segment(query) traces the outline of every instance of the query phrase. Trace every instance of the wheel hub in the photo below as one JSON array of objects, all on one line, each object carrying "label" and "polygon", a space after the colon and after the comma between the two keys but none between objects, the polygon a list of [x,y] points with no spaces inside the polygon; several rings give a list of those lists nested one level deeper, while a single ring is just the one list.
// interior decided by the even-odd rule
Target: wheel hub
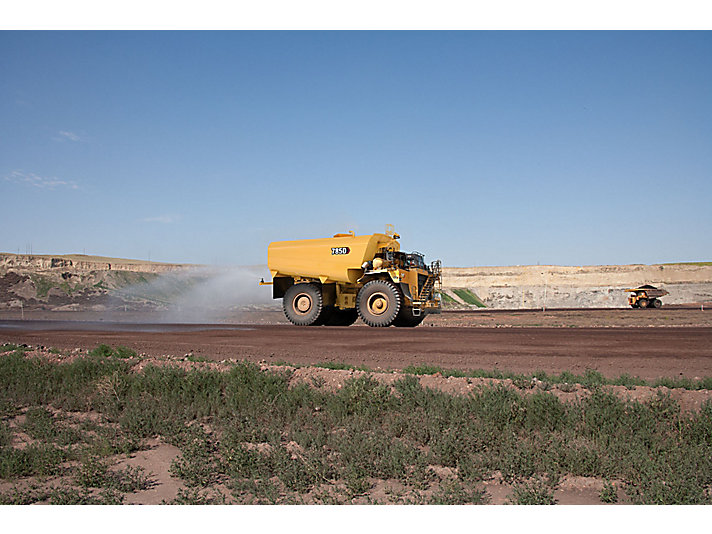
[{"label": "wheel hub", "polygon": [[312,303],[311,299],[308,295],[304,294],[299,294],[295,299],[295,310],[300,313],[305,314],[311,309]]},{"label": "wheel hub", "polygon": [[369,311],[375,315],[381,315],[387,311],[388,307],[388,303],[387,299],[384,294],[379,293],[375,293],[369,300]]}]

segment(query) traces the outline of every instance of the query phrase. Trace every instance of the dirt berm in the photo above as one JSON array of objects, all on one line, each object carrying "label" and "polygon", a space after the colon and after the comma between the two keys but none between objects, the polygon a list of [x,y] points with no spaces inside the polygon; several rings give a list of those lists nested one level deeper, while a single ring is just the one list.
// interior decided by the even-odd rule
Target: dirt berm
[{"label": "dirt berm", "polygon": [[468,294],[476,296],[486,307],[507,309],[554,308],[625,307],[627,303],[627,295],[623,289],[649,284],[666,289],[670,294],[662,299],[665,304],[698,304],[712,302],[712,263],[683,264],[639,265],[561,266],[527,266],[443,268],[443,287],[448,295],[458,305],[466,307]]}]

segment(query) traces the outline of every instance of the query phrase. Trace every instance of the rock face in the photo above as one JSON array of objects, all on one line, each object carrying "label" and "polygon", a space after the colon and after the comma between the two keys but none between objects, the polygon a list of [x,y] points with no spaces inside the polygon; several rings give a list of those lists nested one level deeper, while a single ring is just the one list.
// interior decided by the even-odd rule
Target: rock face
[{"label": "rock face", "polygon": [[443,290],[461,307],[465,304],[452,289],[466,289],[475,294],[488,308],[519,309],[549,307],[627,307],[627,294],[624,289],[649,284],[666,289],[670,294],[662,299],[664,304],[682,304],[712,302],[712,264],[675,264],[663,265],[583,266],[522,266],[498,267],[443,268]]},{"label": "rock face", "polygon": [[62,255],[58,256],[40,255],[24,255],[0,253],[0,271],[50,271],[58,269],[73,271],[101,271],[110,270],[152,273],[159,273],[183,269],[187,266],[180,264],[173,264],[92,256],[78,255]]},{"label": "rock face", "polygon": [[138,299],[119,293],[123,288],[140,283],[147,283],[162,274],[183,270],[193,266],[79,255],[23,255],[0,253],[0,308],[34,308],[55,310],[68,309],[94,309],[98,306],[126,307],[130,303],[133,308],[138,304],[144,305],[146,299]]}]

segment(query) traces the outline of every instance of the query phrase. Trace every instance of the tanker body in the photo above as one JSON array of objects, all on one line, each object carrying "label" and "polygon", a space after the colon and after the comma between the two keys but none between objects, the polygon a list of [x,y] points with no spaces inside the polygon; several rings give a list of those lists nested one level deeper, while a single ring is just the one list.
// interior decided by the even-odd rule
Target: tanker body
[{"label": "tanker body", "polygon": [[440,313],[441,304],[438,293],[441,282],[441,268],[439,260],[426,265],[422,253],[401,253],[397,235],[390,226],[385,233],[357,236],[353,233],[337,234],[330,238],[271,242],[268,247],[268,267],[272,276],[273,298],[282,298],[285,316],[295,325],[308,326],[314,325],[345,326],[353,324],[359,316],[368,326],[381,327],[391,326],[408,327],[418,326],[427,313]]}]

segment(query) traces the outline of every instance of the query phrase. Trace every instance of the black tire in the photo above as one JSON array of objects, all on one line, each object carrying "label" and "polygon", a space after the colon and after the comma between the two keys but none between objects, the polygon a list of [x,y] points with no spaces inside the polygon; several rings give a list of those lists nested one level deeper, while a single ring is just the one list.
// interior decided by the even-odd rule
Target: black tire
[{"label": "black tire", "polygon": [[661,308],[662,306],[662,302],[658,299],[653,299],[652,302],[652,306],[655,308]]},{"label": "black tire", "polygon": [[424,319],[424,315],[415,316],[413,313],[412,308],[406,306],[402,306],[400,311],[393,324],[397,327],[415,327],[419,325]]},{"label": "black tire", "polygon": [[308,326],[322,326],[326,325],[328,318],[329,320],[330,314],[330,308],[324,305],[321,313],[315,322]]},{"label": "black tire", "polygon": [[638,304],[639,308],[643,308],[643,309],[648,307],[649,303],[648,299],[644,298],[642,298],[638,300]]},{"label": "black tire", "polygon": [[364,323],[372,327],[387,327],[392,325],[399,313],[402,303],[402,297],[400,291],[392,282],[385,280],[372,280],[362,287],[357,296],[357,306],[358,314]]},{"label": "black tire", "polygon": [[287,289],[283,298],[283,308],[285,315],[289,321],[298,326],[316,326],[322,318],[324,310],[321,288],[314,283],[300,283],[294,285]]},{"label": "black tire", "polygon": [[358,314],[356,308],[343,310],[336,308],[331,308],[327,317],[324,323],[327,326],[351,326],[358,318]]}]

